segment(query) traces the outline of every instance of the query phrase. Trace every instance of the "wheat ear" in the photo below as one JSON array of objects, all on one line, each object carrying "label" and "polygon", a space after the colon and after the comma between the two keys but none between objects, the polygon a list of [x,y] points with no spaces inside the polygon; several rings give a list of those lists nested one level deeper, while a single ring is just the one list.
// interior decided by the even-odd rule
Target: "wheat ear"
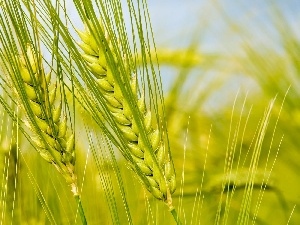
[{"label": "wheat ear", "polygon": [[23,86],[31,109],[34,115],[34,121],[27,120],[25,124],[32,130],[35,135],[32,139],[36,145],[36,148],[39,154],[47,161],[53,164],[71,186],[74,194],[77,192],[76,183],[76,177],[74,173],[75,156],[74,145],[74,134],[67,135],[67,118],[61,119],[62,106],[62,102],[55,108],[54,104],[57,99],[56,94],[57,90],[56,85],[50,92],[48,89],[50,85],[51,75],[50,73],[46,75],[41,65],[38,53],[34,52],[31,46],[28,43],[26,51],[26,55],[19,56],[19,69],[23,82]]},{"label": "wheat ear", "polygon": [[[175,173],[173,163],[164,143],[161,133],[157,127],[157,123],[153,125],[151,111],[146,107],[144,98],[137,95],[137,79],[133,74],[130,78],[130,85],[143,121],[145,130],[152,149],[145,145],[142,140],[140,127],[137,126],[127,102],[130,102],[122,92],[114,76],[105,56],[105,50],[98,44],[104,40],[100,40],[98,43],[86,26],[85,31],[77,31],[82,41],[79,45],[84,52],[82,55],[87,64],[89,69],[97,81],[99,89],[103,95],[111,115],[116,122],[126,142],[131,159],[131,163],[135,165],[142,173],[147,182],[144,182],[145,186],[152,194],[156,198],[167,202],[171,200],[171,195],[176,189]],[[108,35],[106,36],[106,40],[110,46]]]}]

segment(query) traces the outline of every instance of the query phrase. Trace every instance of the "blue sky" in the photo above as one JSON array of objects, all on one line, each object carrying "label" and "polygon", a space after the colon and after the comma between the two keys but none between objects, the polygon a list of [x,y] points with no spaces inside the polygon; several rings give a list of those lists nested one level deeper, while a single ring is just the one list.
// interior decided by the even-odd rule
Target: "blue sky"
[{"label": "blue sky", "polygon": [[[188,46],[192,38],[194,38],[196,33],[200,52],[211,53],[215,52],[227,54],[235,52],[240,53],[242,50],[241,43],[246,41],[254,45],[271,48],[280,51],[280,47],[278,33],[277,29],[274,25],[274,11],[277,7],[282,14],[295,33],[300,38],[300,0],[269,0],[265,1],[257,0],[225,0],[221,1],[197,0],[150,0],[148,3],[156,43],[158,47],[169,48],[174,49]],[[210,108],[215,106],[217,102],[221,101],[225,103],[224,99],[229,93],[234,94],[228,98],[233,100],[235,94],[239,88],[244,87],[247,91],[251,91],[255,85],[249,80],[238,76],[227,81],[224,91],[220,96],[213,96],[209,104]],[[164,89],[167,90],[171,80],[177,72],[171,68],[167,68],[161,67],[161,72],[163,79]],[[234,23],[238,25],[236,29],[243,29],[233,31],[230,24]],[[241,32],[243,37],[240,36]]]},{"label": "blue sky", "polygon": [[[221,12],[222,10],[231,21],[242,25],[248,30],[253,33],[265,31],[271,33],[274,28],[271,23],[272,6],[276,5],[295,29],[299,31],[300,11],[300,0],[272,0],[267,1],[255,0],[239,0],[235,1],[231,0],[224,0],[219,2],[206,0],[150,0],[148,3],[156,40],[157,44],[169,46],[173,45],[178,47],[183,46],[189,43],[189,37],[197,28],[202,29],[203,33],[200,40],[202,45],[206,45],[209,50],[215,45],[215,50],[223,47],[216,43],[219,37],[226,32],[226,22]],[[263,39],[264,35],[257,37]]]}]

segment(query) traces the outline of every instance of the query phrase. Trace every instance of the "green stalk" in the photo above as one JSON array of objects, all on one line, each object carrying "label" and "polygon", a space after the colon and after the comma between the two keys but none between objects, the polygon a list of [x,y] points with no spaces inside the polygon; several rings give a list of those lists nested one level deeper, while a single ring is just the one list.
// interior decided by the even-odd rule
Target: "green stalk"
[{"label": "green stalk", "polygon": [[74,195],[78,208],[81,219],[83,225],[87,225],[87,223],[83,208],[80,197],[79,195]]},{"label": "green stalk", "polygon": [[180,220],[176,210],[173,206],[171,209],[170,207],[170,211],[177,225],[182,225],[182,222]]}]

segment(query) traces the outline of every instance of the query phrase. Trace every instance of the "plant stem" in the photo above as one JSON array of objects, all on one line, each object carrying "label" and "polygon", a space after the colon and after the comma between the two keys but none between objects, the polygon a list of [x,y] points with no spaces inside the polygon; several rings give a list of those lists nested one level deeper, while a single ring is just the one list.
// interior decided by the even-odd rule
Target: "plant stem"
[{"label": "plant stem", "polygon": [[78,208],[81,219],[83,225],[87,225],[87,223],[86,219],[82,205],[81,200],[79,195],[74,195]]},{"label": "plant stem", "polygon": [[177,213],[175,208],[174,207],[172,203],[172,199],[169,189],[167,191],[167,198],[165,202],[169,209],[169,210],[171,213],[177,225],[182,225],[182,224]]},{"label": "plant stem", "polygon": [[177,225],[182,225],[182,224],[175,209],[176,208],[172,208],[170,211]]}]

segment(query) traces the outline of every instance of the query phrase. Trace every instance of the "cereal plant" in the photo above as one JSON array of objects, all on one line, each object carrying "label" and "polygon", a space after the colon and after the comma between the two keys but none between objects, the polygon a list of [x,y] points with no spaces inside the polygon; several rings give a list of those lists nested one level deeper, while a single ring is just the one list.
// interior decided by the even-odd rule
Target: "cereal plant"
[{"label": "cereal plant", "polygon": [[[299,76],[298,38],[280,8],[275,4],[268,4],[274,28],[280,40],[276,45],[283,48],[279,54],[275,49],[256,47],[255,36],[252,40],[244,23],[235,22],[226,11],[226,7],[216,2],[212,3],[211,13],[216,13],[225,23],[231,35],[241,39],[242,53],[229,50],[229,54],[218,52],[212,54],[200,51],[202,34],[209,29],[209,23],[203,19],[197,25],[188,45],[183,49],[169,50],[156,44],[155,29],[151,23],[152,15],[147,1],[61,0],[9,0],[0,2],[0,165],[2,172],[0,190],[0,224],[250,224],[296,224],[300,218],[298,206],[299,198],[298,176],[300,154],[298,150],[299,118],[298,90]],[[170,85],[165,89],[166,79],[164,73],[171,73],[172,77],[166,82]],[[220,43],[225,43],[226,39],[220,36]],[[240,80],[239,88],[232,87]]]}]

